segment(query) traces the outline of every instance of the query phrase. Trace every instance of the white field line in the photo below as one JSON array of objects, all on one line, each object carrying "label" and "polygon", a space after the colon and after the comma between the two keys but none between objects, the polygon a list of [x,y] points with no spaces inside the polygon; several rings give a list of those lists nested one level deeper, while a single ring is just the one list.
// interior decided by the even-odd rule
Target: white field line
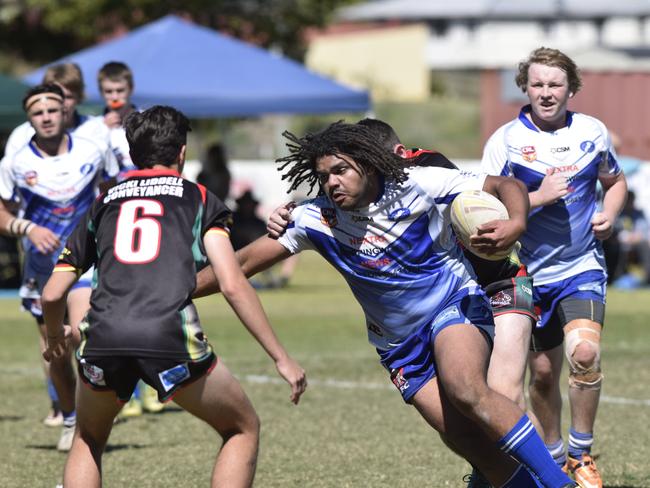
[{"label": "white field line", "polygon": [[[337,389],[381,390],[395,390],[395,387],[387,381],[387,383],[360,382],[339,380],[331,378],[320,379],[308,378],[308,384],[312,387],[327,387]],[[30,377],[39,377],[43,376],[42,369],[34,367],[0,367],[0,376],[6,375],[10,375]],[[615,397],[607,395],[602,395],[600,401],[605,404],[639,406],[650,407],[650,399],[634,399],[622,397]],[[278,377],[263,375],[246,375],[237,377],[246,383],[265,384],[285,384],[284,380]],[[567,401],[567,397],[563,395],[564,400]]]},{"label": "white field line", "polygon": [[[390,384],[365,382],[344,381],[333,379],[314,379],[308,378],[308,385],[314,387],[329,387],[337,389],[383,390],[395,390],[394,386]],[[650,399],[634,399],[619,397],[614,397],[606,395],[602,395],[599,402],[603,403],[617,405],[626,405],[650,407]],[[280,378],[262,375],[247,375],[243,377],[243,381],[250,383],[267,384],[285,384],[284,380]],[[567,401],[566,395],[563,395],[564,400]]]}]

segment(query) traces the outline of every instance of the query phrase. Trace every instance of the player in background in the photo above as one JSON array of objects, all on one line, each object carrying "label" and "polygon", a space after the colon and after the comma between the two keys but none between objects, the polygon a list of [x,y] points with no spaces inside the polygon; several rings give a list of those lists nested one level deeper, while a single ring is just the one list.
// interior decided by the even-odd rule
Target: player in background
[{"label": "player in background", "polygon": [[[606,268],[601,242],[611,235],[614,223],[625,203],[627,187],[625,178],[618,165],[607,129],[599,120],[584,114],[568,111],[567,102],[581,89],[581,79],[576,65],[567,55],[555,49],[539,48],[519,65],[516,83],[528,96],[530,104],[522,108],[517,118],[498,129],[487,141],[481,165],[488,173],[514,177],[524,182],[529,190],[531,209],[527,231],[521,238],[521,257],[534,279],[534,299],[541,312],[541,319],[533,334],[530,393],[531,406],[543,428],[547,447],[558,463],[573,474],[582,487],[602,487],[602,480],[591,455],[596,414],[601,390],[600,337],[604,321],[606,284]],[[561,433],[561,396],[559,383],[562,367],[562,342],[569,365],[569,397],[571,420],[567,457]],[[604,200],[600,210],[596,193],[597,181],[603,186]]]},{"label": "player in background", "polygon": [[[37,85],[28,91],[23,101],[23,106],[35,133],[29,143],[14,153],[4,158],[0,166],[0,233],[22,238],[24,257],[20,294],[24,308],[32,313],[39,325],[41,340],[45,339],[40,298],[43,287],[53,268],[64,241],[95,198],[99,182],[118,173],[117,164],[111,152],[98,142],[64,131],[64,94],[58,84]],[[63,430],[57,449],[68,450],[74,429],[74,376],[69,357],[51,363],[50,372],[58,396],[63,418]],[[81,305],[79,309],[72,309],[70,314],[86,312],[88,305]],[[76,326],[76,319],[69,318],[72,324]]]},{"label": "player in background", "polygon": [[63,484],[66,488],[102,486],[101,458],[115,418],[123,402],[129,399],[138,380],[142,379],[155,388],[161,401],[172,399],[191,414],[205,421],[221,435],[223,443],[214,465],[211,486],[246,487],[253,485],[259,438],[259,421],[253,407],[238,382],[216,357],[201,328],[196,309],[189,298],[195,286],[197,265],[207,259],[222,285],[222,293],[242,322],[273,360],[279,373],[291,385],[291,400],[297,404],[306,386],[304,371],[286,352],[276,337],[255,293],[238,266],[229,238],[230,211],[218,198],[204,188],[182,178],[189,121],[174,108],[157,106],[141,113],[135,112],[124,122],[132,156],[140,170],[129,172],[127,179],[96,199],[83,221],[73,232],[43,293],[43,301],[48,342],[44,357],[50,359],[65,356],[70,330],[63,325],[65,295],[79,274],[94,264],[97,269],[99,285],[93,291],[90,310],[81,328],[82,342],[77,352],[78,372],[84,384],[77,388],[78,428],[65,467]]},{"label": "player in background", "polygon": [[[92,117],[80,114],[77,110],[77,105],[84,100],[84,80],[79,66],[74,63],[63,63],[47,67],[41,83],[46,84],[54,83],[59,85],[64,95],[64,125],[65,129],[77,135],[92,139],[96,139],[108,145],[108,140],[104,140],[105,136],[100,129],[93,124],[88,124]],[[26,121],[11,132],[5,147],[5,157],[10,156],[29,143],[35,132],[30,122]]]},{"label": "player in background", "polygon": [[[525,268],[521,263],[515,249],[507,258],[500,260],[486,260],[465,249],[464,254],[476,274],[477,282],[483,287],[490,301],[495,321],[495,337],[488,370],[488,386],[515,402],[522,410],[526,411],[526,402],[524,392],[524,382],[532,331],[537,318],[533,302],[532,291],[533,283]],[[439,152],[420,149],[409,150],[402,143],[393,128],[382,120],[366,118],[358,122],[372,131],[381,147],[403,158],[405,166],[436,167],[458,169],[456,165]],[[277,208],[271,215],[267,227],[270,237],[277,239],[283,234],[290,222],[293,204]],[[470,487],[486,483],[475,469],[469,477]],[[532,420],[540,432],[536,419],[529,413]]]},{"label": "player in background", "polygon": [[[104,115],[95,118],[95,123],[102,128],[120,167],[118,181],[123,179],[129,170],[136,169],[131,159],[129,147],[124,126],[124,121],[128,115],[137,110],[130,100],[134,89],[133,73],[125,63],[112,61],[103,65],[98,72],[97,78],[99,91],[105,102]],[[141,382],[136,388],[132,399],[124,407],[121,413],[122,417],[131,417],[141,415],[143,410],[153,413],[161,412],[165,406],[157,400],[156,391]]]},{"label": "player in background", "polygon": [[[92,139],[99,143],[107,145],[108,141],[105,132],[88,121],[92,118],[78,113],[76,107],[84,99],[84,80],[79,66],[74,63],[62,63],[48,67],[43,76],[42,84],[54,83],[59,85],[63,93],[63,120],[65,129],[77,135]],[[92,272],[82,277],[68,296],[68,317],[71,324],[78,324],[88,308]],[[34,129],[28,120],[14,129],[7,140],[4,158],[8,158],[30,142],[35,133]],[[51,410],[42,422],[47,426],[58,427],[63,424],[63,418],[59,406],[58,396],[50,377],[49,370],[49,363],[43,362],[47,383],[47,387],[51,403]]]},{"label": "player in background", "polygon": [[[278,160],[292,191],[304,182],[321,190],[318,197],[298,205],[292,212],[292,224],[277,241],[265,235],[236,253],[247,277],[305,249],[315,250],[341,273],[364,311],[369,339],[406,403],[410,404],[469,461],[480,468],[494,485],[510,487],[539,486],[527,470],[513,462],[509,455],[534,472],[544,487],[575,486],[554,462],[525,414],[515,403],[487,386],[486,377],[494,325],[488,299],[467,270],[469,266],[456,242],[449,221],[448,206],[460,191],[484,189],[503,200],[511,219],[494,222],[491,231],[472,238],[472,244],[485,253],[511,248],[525,227],[529,203],[521,183],[513,179],[480,175],[439,167],[406,168],[403,159],[380,146],[374,133],[363,125],[338,122],[320,132],[299,138],[286,132],[290,155]],[[196,297],[218,290],[218,281],[207,268],[199,273]]]},{"label": "player in background", "polygon": [[136,168],[130,157],[129,147],[123,123],[127,116],[137,109],[130,101],[134,88],[133,73],[127,65],[121,62],[111,61],[101,67],[97,76],[99,91],[105,102],[104,115],[97,118],[107,133],[109,144],[117,159],[122,173]]}]

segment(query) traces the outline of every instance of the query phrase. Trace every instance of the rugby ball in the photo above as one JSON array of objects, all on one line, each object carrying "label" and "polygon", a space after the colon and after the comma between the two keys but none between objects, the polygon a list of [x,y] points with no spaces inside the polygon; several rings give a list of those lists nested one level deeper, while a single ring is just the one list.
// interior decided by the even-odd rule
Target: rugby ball
[{"label": "rugby ball", "polygon": [[479,190],[460,192],[455,198],[451,206],[451,223],[455,233],[463,246],[474,254],[484,259],[496,261],[507,257],[510,253],[512,249],[498,253],[490,255],[480,253],[470,246],[470,236],[476,234],[477,228],[481,225],[493,220],[505,220],[509,218],[507,210],[501,201],[489,193]]}]

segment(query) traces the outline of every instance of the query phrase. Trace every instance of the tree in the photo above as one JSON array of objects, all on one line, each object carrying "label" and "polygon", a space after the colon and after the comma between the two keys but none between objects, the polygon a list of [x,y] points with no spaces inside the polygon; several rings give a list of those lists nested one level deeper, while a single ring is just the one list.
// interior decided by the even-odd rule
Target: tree
[{"label": "tree", "polygon": [[301,60],[305,49],[302,33],[307,27],[323,27],[331,20],[337,8],[360,0],[112,0],[5,0],[0,7],[0,50],[39,65],[137,27],[171,13],[190,19],[200,24],[266,48],[275,49],[292,58]]}]

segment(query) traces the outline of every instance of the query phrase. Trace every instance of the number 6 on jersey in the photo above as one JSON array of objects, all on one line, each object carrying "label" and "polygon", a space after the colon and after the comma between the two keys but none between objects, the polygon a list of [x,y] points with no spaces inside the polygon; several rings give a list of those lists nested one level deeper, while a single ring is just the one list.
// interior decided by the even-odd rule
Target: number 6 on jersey
[{"label": "number 6 on jersey", "polygon": [[161,227],[159,222],[150,216],[162,216],[164,212],[163,206],[159,201],[153,200],[136,199],[123,202],[120,208],[120,212],[117,220],[114,245],[114,255],[121,262],[127,264],[145,264],[155,260],[158,256],[160,248]]}]

